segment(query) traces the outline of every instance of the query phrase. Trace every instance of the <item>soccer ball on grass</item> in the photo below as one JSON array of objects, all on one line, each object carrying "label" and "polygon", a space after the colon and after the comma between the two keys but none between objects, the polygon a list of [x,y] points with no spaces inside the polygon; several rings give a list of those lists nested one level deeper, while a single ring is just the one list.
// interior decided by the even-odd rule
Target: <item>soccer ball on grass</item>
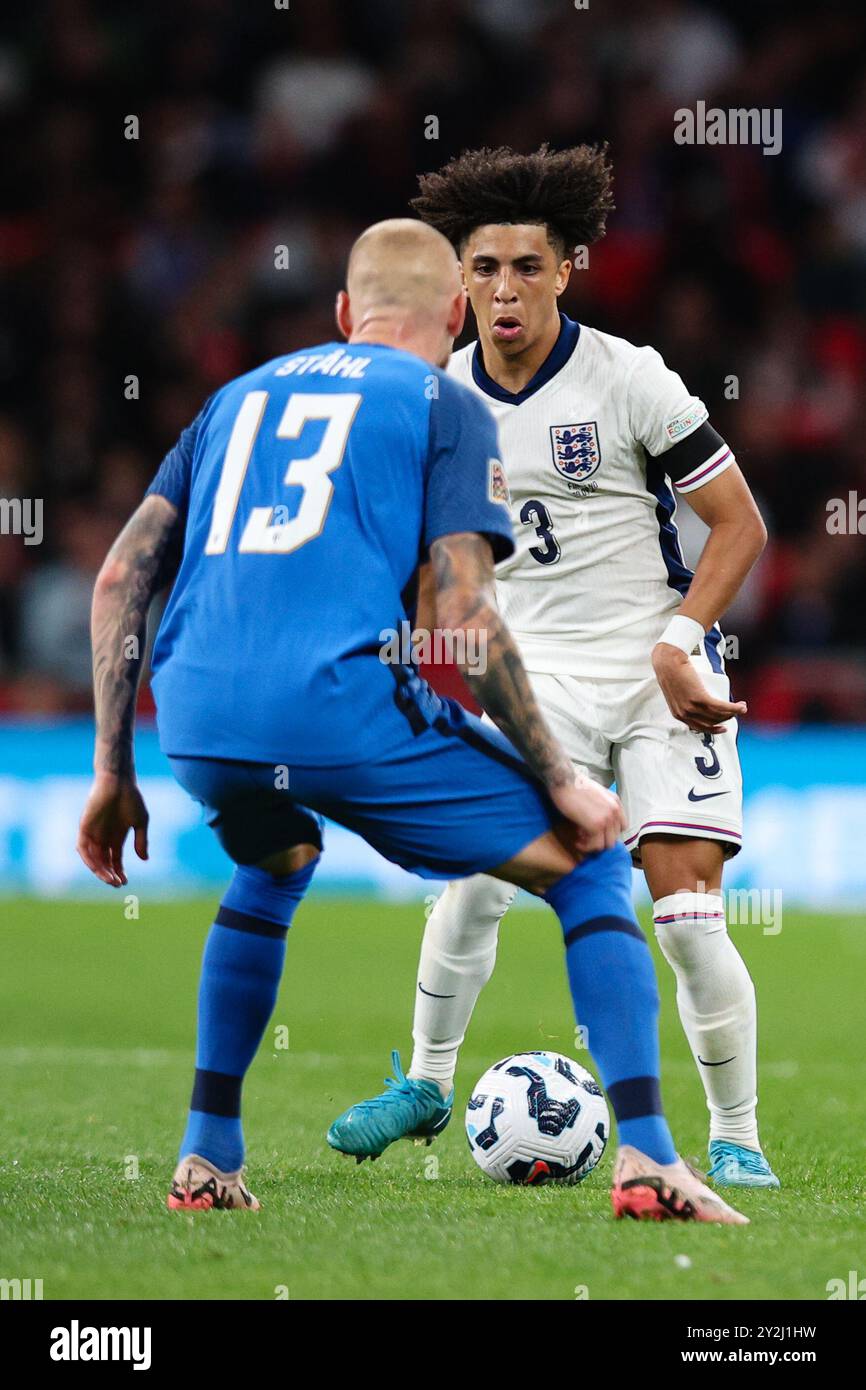
[{"label": "soccer ball on grass", "polygon": [[578,1183],[590,1173],[602,1157],[610,1130],[608,1108],[601,1089],[589,1072],[571,1059],[554,1052],[538,1051],[510,1055],[494,1065],[478,1080],[468,1103],[465,1120],[471,1154],[482,1171],[494,1181],[517,1184]]}]

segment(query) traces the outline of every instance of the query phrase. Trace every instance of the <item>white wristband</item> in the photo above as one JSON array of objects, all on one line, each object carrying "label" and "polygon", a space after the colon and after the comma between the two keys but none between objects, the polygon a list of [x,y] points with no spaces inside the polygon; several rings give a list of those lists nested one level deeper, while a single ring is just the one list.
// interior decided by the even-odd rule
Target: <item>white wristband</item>
[{"label": "white wristband", "polygon": [[675,614],[658,640],[676,647],[688,656],[692,654],[697,646],[704,641],[705,631],[703,625],[693,618],[680,614]]}]

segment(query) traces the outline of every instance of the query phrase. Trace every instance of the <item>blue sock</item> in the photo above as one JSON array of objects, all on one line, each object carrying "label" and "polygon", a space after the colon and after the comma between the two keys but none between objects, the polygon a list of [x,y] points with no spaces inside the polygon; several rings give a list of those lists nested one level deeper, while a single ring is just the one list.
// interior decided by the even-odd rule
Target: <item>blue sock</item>
[{"label": "blue sock", "polygon": [[590,856],[543,895],[560,918],[565,938],[567,971],[577,1021],[587,1028],[589,1048],[598,1066],[604,1088],[616,1116],[620,1144],[630,1144],[662,1165],[676,1161],[676,1150],[664,1115],[660,1096],[657,1022],[659,1001],[652,957],[634,913],[631,894],[631,860],[623,845]]},{"label": "blue sock", "polygon": [[255,867],[237,866],[206,942],[200,980],[196,1074],[187,1126],[180,1147],[179,1158],[195,1152],[226,1173],[237,1170],[244,1160],[244,1142],[240,1116],[243,1079],[256,1053],[274,1007],[284,964],[287,928],[311,880],[317,860],[293,874],[277,877]]}]

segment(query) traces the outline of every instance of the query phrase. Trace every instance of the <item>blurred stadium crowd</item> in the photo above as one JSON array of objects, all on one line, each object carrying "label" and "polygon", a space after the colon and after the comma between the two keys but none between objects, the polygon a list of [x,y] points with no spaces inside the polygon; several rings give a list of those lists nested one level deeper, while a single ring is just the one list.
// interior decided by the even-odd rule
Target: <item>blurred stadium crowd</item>
[{"label": "blurred stadium crowd", "polygon": [[[729,671],[753,718],[781,721],[866,721],[866,579],[862,536],[828,534],[826,501],[866,490],[866,11],[842,4],[597,0],[431,0],[152,0],[144,6],[94,0],[38,2],[7,12],[0,48],[0,497],[44,498],[44,542],[0,535],[0,710],[53,712],[89,708],[88,607],[94,573],[164,453],[218,384],[270,356],[335,336],[331,309],[351,239],[371,220],[404,212],[417,176],[467,146],[610,140],[618,208],[586,268],[574,273],[563,308],[578,319],[659,349],[705,401],[759,496],[772,536],[766,552],[726,625],[739,647]],[[784,146],[776,157],[753,146],[687,147],[673,142],[674,111],[701,99],[710,106],[781,108]],[[696,527],[683,515],[686,548],[699,545]],[[277,246],[289,248],[288,269],[274,266]]]}]

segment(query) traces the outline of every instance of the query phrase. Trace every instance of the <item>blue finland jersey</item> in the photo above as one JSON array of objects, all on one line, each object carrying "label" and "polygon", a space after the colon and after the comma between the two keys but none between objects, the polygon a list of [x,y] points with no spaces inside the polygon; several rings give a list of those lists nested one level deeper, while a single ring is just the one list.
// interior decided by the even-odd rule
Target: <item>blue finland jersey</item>
[{"label": "blue finland jersey", "polygon": [[274,360],[218,390],[165,459],[148,491],[168,498],[186,517],[183,559],[155,643],[153,667],[161,746],[168,753],[314,767],[362,763],[406,742],[406,700],[415,684],[378,659],[384,633],[408,617],[402,596],[433,539],[465,530],[488,535],[497,561],[512,553],[513,541],[492,415],[476,396],[416,356],[386,346],[328,344]]}]

